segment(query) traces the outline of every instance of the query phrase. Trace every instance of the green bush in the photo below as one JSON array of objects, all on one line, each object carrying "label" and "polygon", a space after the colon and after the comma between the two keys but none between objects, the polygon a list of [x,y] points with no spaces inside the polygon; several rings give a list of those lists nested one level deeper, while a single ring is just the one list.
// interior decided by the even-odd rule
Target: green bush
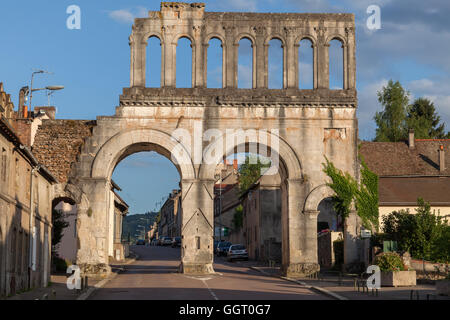
[{"label": "green bush", "polygon": [[418,259],[423,259],[435,262],[448,262],[450,259],[450,228],[444,219],[431,212],[430,204],[419,198],[418,201],[418,207],[415,214],[411,214],[406,210],[395,211],[383,218],[383,230],[386,235],[391,240],[397,241],[400,251],[404,252],[406,251],[410,252],[412,257]]},{"label": "green bush", "polygon": [[376,257],[375,262],[376,265],[379,266],[381,271],[405,271],[406,269],[404,265],[401,257],[397,253],[391,252],[384,252],[386,253],[382,253]]}]

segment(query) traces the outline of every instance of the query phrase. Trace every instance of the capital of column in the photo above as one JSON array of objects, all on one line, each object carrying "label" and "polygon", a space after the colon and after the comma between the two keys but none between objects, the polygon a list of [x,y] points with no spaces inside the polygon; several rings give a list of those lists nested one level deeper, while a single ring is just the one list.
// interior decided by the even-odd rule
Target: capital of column
[{"label": "capital of column", "polygon": [[320,211],[314,210],[304,210],[303,213],[307,216],[311,218],[315,218],[319,215]]}]

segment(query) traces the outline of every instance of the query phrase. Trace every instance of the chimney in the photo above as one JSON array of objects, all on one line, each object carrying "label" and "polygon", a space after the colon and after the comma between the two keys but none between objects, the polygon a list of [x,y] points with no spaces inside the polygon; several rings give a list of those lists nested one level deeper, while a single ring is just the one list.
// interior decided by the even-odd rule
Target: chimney
[{"label": "chimney", "polygon": [[411,129],[409,131],[408,141],[408,145],[410,149],[416,148],[415,147],[415,138],[414,131],[415,130]]},{"label": "chimney", "polygon": [[441,173],[443,173],[444,172],[446,168],[445,167],[445,155],[444,146],[442,145],[440,145],[439,150],[439,168]]}]

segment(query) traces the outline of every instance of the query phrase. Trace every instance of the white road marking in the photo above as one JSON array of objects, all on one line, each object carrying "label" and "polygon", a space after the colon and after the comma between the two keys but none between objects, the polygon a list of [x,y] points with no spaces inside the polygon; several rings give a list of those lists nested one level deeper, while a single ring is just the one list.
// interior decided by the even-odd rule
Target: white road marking
[{"label": "white road marking", "polygon": [[207,284],[205,280],[202,280],[202,281],[207,288],[210,293],[216,301],[220,299],[216,296],[216,295]]}]

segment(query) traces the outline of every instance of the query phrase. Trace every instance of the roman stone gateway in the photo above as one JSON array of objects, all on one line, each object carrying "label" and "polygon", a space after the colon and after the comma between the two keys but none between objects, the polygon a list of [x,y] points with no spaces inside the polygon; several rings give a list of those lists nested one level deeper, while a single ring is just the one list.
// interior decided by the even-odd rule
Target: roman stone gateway
[{"label": "roman stone gateway", "polygon": [[[136,18],[129,41],[131,52],[131,88],[124,88],[115,115],[98,117],[91,135],[86,138],[77,162],[73,164],[68,183],[60,188],[84,200],[78,211],[78,264],[87,272],[108,271],[108,219],[109,189],[112,172],[121,160],[134,153],[144,151],[155,151],[171,159],[176,165],[181,177],[183,215],[181,271],[187,273],[213,273],[213,201],[216,165],[227,155],[258,146],[258,152],[268,147],[272,156],[279,157],[282,197],[282,253],[283,269],[286,275],[304,275],[318,270],[317,245],[317,219],[319,202],[332,194],[325,185],[326,178],[321,165],[326,155],[338,167],[358,176],[357,149],[357,96],[355,86],[355,32],[353,14],[319,14],[289,13],[285,14],[206,12],[204,3],[188,3],[163,2],[160,11],[150,12],[148,18]],[[206,88],[208,42],[213,38],[221,40],[223,51],[223,89]],[[192,45],[192,88],[176,88],[176,49],[179,38],[188,38]],[[238,47],[241,38],[248,38],[253,44],[253,89],[237,89]],[[300,41],[305,38],[311,41],[313,49],[314,90],[299,90],[298,53]],[[148,40],[155,36],[161,41],[161,88],[146,88],[146,52]],[[283,43],[283,89],[268,89],[268,42],[275,38]],[[329,42],[335,38],[342,43],[343,57],[343,90],[329,90]],[[267,130],[264,140],[247,135],[244,140],[234,139],[238,129]],[[220,144],[216,132],[231,132],[231,144]],[[353,240],[356,235],[356,223],[349,222],[348,237]],[[203,158],[213,149],[207,163],[192,145],[203,148]],[[354,251],[347,250],[346,263],[355,260]],[[207,132],[213,132],[216,139],[197,139]]]}]

